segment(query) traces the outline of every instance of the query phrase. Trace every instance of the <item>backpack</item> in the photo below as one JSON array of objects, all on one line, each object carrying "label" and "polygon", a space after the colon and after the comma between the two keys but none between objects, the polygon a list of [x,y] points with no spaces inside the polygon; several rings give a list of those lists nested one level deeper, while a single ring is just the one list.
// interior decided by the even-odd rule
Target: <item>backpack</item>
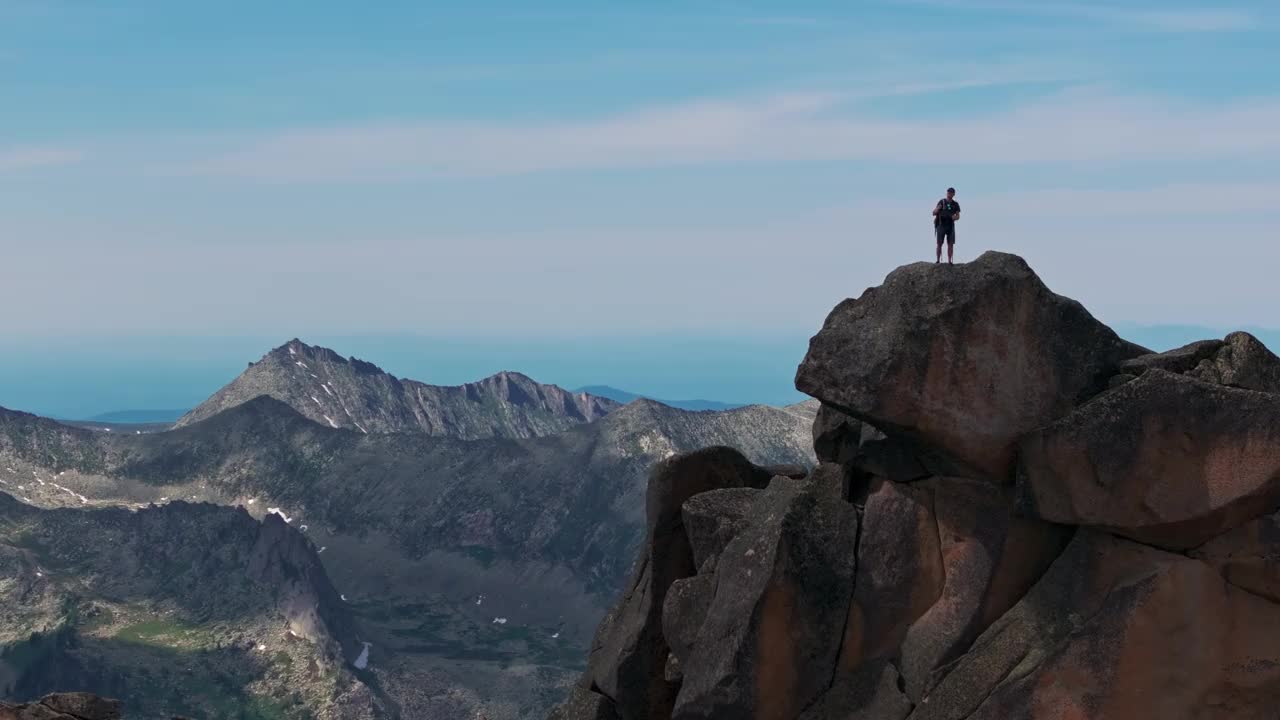
[{"label": "backpack", "polygon": [[933,216],[933,224],[936,229],[941,224],[943,215],[945,211],[955,212],[953,211],[950,206],[955,204],[945,198],[942,198],[935,207],[941,206],[947,210],[943,211],[940,211],[939,214]]}]

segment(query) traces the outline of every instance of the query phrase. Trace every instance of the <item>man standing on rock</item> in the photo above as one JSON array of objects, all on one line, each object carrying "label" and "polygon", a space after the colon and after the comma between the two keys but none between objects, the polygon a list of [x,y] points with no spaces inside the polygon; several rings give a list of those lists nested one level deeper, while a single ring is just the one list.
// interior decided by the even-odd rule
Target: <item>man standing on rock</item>
[{"label": "man standing on rock", "polygon": [[943,241],[947,241],[948,260],[949,264],[953,263],[954,247],[956,237],[955,232],[955,223],[960,217],[960,205],[954,200],[955,194],[955,188],[947,188],[946,197],[938,201],[933,211],[936,240],[936,258],[935,263],[940,263]]}]

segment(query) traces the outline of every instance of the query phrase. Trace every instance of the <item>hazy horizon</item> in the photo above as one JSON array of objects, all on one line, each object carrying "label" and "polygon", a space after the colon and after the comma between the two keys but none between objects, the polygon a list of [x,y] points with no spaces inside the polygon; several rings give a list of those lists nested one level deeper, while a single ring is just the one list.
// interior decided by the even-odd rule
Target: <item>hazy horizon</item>
[{"label": "hazy horizon", "polygon": [[[661,335],[525,338],[435,337],[320,334],[299,337],[306,343],[330,348],[341,355],[369,361],[396,376],[439,385],[460,385],[505,370],[521,372],[540,382],[573,389],[589,385],[607,385],[633,393],[670,401],[703,400],[729,403],[785,405],[805,399],[792,385],[795,370],[806,350],[812,332],[750,336],[709,333],[670,333]],[[114,411],[193,408],[271,349],[293,338],[289,337],[91,337],[0,339],[0,407],[67,419],[82,419]],[[1125,338],[1159,351],[1240,329],[1254,333],[1272,349],[1280,348],[1280,329],[1183,325],[1144,325],[1117,323],[1112,327]]]}]

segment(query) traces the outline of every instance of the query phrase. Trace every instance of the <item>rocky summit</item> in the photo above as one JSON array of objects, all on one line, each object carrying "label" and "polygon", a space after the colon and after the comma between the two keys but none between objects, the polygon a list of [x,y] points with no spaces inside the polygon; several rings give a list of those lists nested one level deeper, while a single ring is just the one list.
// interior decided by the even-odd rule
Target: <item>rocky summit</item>
[{"label": "rocky summit", "polygon": [[653,468],[646,500],[646,534],[629,585],[597,629],[586,671],[550,717],[557,720],[964,720],[1274,719],[1280,703],[1280,359],[1245,332],[1159,354],[1125,342],[1076,302],[1052,293],[1020,257],[994,252],[959,266],[911,265],[892,272],[883,284],[837,306],[814,338],[796,376],[796,386],[822,403],[812,431],[818,466],[807,475],[767,472],[726,447],[672,456]]},{"label": "rocky summit", "polygon": [[395,377],[371,363],[354,358],[347,359],[327,348],[310,346],[295,338],[252,363],[240,376],[177,421],[176,427],[189,425],[266,394],[291,406],[301,415],[330,428],[345,428],[364,433],[411,432],[458,439],[523,438],[547,436],[596,419],[621,406],[614,400],[539,383],[519,373],[505,372],[462,386],[437,386]]}]

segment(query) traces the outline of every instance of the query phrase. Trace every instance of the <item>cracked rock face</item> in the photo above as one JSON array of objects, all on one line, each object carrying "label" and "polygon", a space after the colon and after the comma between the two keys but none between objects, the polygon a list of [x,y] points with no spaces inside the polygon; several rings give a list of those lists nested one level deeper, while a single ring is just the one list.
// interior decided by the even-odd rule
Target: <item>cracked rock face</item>
[{"label": "cracked rock face", "polygon": [[[696,572],[667,583],[662,631],[669,654],[656,670],[674,704],[630,714],[619,701],[616,716],[652,720],[958,720],[1273,719],[1280,699],[1280,360],[1246,332],[1154,354],[1122,341],[1073,301],[1051,294],[1018,257],[990,253],[965,267],[908,266],[831,314],[797,373],[797,386],[821,400],[813,438],[820,465],[804,479],[774,478],[766,489],[705,492],[685,500],[685,532],[701,558]],[[617,701],[607,686],[582,686]]]},{"label": "cracked rock face", "polygon": [[1280,698],[1280,663],[1275,661],[1280,640],[1280,607],[1228,583],[1208,564],[1099,532],[1082,530],[1040,583],[974,643],[973,647],[945,672],[912,717],[921,720],[994,720],[1012,717],[1055,718],[1272,718]]},{"label": "cracked rock face", "polygon": [[742,530],[729,542],[716,569],[715,594],[683,668],[683,682],[671,717],[688,720],[728,717],[795,717],[829,688],[843,638],[837,630],[843,626],[853,589],[858,519],[852,505],[812,490],[810,483],[778,477],[756,499],[742,524]]}]

